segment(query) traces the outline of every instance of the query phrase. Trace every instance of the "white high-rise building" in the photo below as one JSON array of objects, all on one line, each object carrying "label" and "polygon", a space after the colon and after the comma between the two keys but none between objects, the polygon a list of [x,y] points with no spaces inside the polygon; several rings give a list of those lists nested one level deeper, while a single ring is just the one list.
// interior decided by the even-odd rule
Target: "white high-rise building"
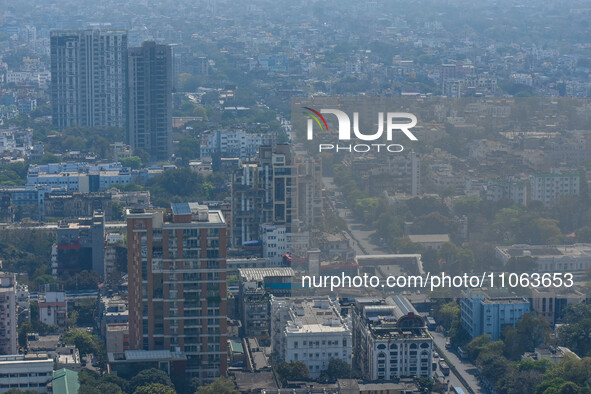
[{"label": "white high-rise building", "polygon": [[50,36],[51,58],[51,88],[52,116],[54,126],[60,130],[77,126],[90,127],[125,127],[125,96],[127,61],[127,32],[116,30],[67,30],[65,31],[52,31]]},{"label": "white high-rise building", "polygon": [[17,354],[17,321],[18,317],[17,313],[16,290],[16,275],[13,273],[6,273],[0,272],[0,354]]}]

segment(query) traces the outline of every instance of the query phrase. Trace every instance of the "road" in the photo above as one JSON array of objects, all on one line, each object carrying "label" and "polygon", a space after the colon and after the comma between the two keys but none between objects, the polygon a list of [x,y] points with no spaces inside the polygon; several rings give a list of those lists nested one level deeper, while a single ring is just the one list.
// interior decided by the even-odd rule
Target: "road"
[{"label": "road", "polygon": [[[382,245],[376,237],[375,230],[355,219],[348,208],[335,208],[339,216],[344,219],[353,238],[353,244],[357,255],[378,254],[389,254],[394,252],[388,248]],[[451,362],[455,366],[456,370],[464,379],[469,385],[472,390],[477,393],[481,392],[477,379],[475,376],[476,368],[472,363],[462,363],[455,354],[446,350],[445,349],[446,338],[441,334],[434,331],[430,331],[435,343],[440,349],[440,354],[444,354]],[[450,386],[458,386],[462,388],[465,393],[470,393],[468,389],[455,374],[456,372],[451,372],[448,378]],[[333,183],[333,178],[327,177],[322,178],[325,189],[330,192],[334,192],[338,190],[337,186]],[[336,205],[334,199],[331,204]]]},{"label": "road", "polygon": [[[350,233],[353,237],[353,245],[357,255],[374,254],[389,254],[393,252],[390,249],[378,243],[376,237],[376,231],[355,219],[348,208],[336,208],[336,211],[340,217],[344,219],[348,227]],[[323,183],[326,190],[333,192],[338,190],[337,186],[333,183],[333,178],[327,177],[322,177]]]},{"label": "road", "polygon": [[[476,393],[482,392],[478,380],[475,375],[477,371],[476,367],[472,363],[461,361],[456,354],[445,349],[446,337],[441,333],[434,331],[429,331],[435,343],[440,348],[440,354],[444,354],[451,363],[455,366],[457,373],[459,373],[472,389]],[[452,374],[449,376],[453,378],[449,381],[453,386],[458,384],[467,392],[465,386],[461,384],[458,378]]]}]

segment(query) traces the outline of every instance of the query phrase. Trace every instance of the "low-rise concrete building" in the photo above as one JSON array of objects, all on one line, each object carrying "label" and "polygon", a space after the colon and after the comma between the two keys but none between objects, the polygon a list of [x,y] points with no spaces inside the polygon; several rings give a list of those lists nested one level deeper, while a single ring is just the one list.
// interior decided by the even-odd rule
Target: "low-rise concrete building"
[{"label": "low-rise concrete building", "polygon": [[27,355],[4,355],[0,356],[0,393],[4,393],[10,389],[33,390],[41,394],[50,392],[48,386],[52,379],[54,361],[45,354],[29,354]]},{"label": "low-rise concrete building", "polygon": [[300,361],[308,366],[311,377],[318,377],[321,371],[326,370],[331,359],[340,359],[350,364],[352,360],[352,336],[350,323],[340,315],[339,305],[328,297],[308,298],[278,298],[271,296],[271,334],[273,350],[279,360],[288,362],[295,361]]}]

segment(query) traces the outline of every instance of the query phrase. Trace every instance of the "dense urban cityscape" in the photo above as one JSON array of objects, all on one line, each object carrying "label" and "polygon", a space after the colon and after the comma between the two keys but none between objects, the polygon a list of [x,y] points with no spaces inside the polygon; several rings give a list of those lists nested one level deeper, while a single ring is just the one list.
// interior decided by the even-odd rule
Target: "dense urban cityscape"
[{"label": "dense urban cityscape", "polygon": [[584,0],[423,0],[183,1],[0,0],[0,393],[106,394],[311,393],[341,394],[474,393],[591,394],[591,6]]}]

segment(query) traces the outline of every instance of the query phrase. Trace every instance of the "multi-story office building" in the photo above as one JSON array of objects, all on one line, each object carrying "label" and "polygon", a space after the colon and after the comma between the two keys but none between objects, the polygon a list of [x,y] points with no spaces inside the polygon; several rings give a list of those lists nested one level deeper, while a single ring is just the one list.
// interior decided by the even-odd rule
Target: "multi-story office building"
[{"label": "multi-story office building", "polygon": [[61,188],[68,191],[89,193],[108,189],[116,185],[125,185],[131,183],[131,169],[128,167],[124,167],[119,163],[109,163],[93,165],[86,163],[53,163],[55,164],[37,165],[31,165],[28,170],[27,175],[27,185],[43,185],[55,188]]},{"label": "multi-story office building", "polygon": [[363,378],[367,380],[389,380],[404,376],[418,376],[432,377],[432,364],[433,340],[428,332],[426,322],[418,313],[411,303],[404,296],[393,296],[385,300],[367,299],[357,299],[353,313],[353,335],[355,359],[356,364],[362,373]]},{"label": "multi-story office building", "polygon": [[263,216],[262,208],[263,200],[264,186],[262,182],[264,178],[259,175],[261,169],[259,165],[255,163],[245,163],[232,174],[232,236],[231,244],[235,246],[240,246],[249,241],[258,240],[259,236],[259,228],[260,224],[265,222]]},{"label": "multi-story office building", "polygon": [[52,392],[48,385],[51,382],[53,374],[54,360],[44,355],[37,355],[33,354],[23,355],[14,355],[0,355],[0,393],[4,393],[11,389],[28,390],[32,390],[37,393],[48,393]]},{"label": "multi-story office building", "polygon": [[556,288],[552,287],[547,289],[539,288],[531,288],[531,308],[537,313],[545,317],[551,325],[558,323],[563,316],[565,308],[569,305],[574,304],[583,303],[587,298],[585,294],[577,290],[569,288]]},{"label": "multi-story office building", "polygon": [[481,291],[467,291],[461,300],[460,319],[462,325],[472,338],[482,335],[487,334],[491,336],[493,341],[498,340],[501,336],[504,327],[509,325],[514,326],[523,315],[530,312],[530,304],[525,298],[516,296],[492,297]]},{"label": "multi-story office building", "polygon": [[490,180],[487,185],[486,196],[487,200],[498,201],[502,199],[507,199],[518,205],[526,206],[527,202],[527,182],[523,181],[515,180],[511,178],[507,178],[508,179]]},{"label": "multi-story office building", "polygon": [[270,303],[269,305],[270,295],[279,296],[290,296],[294,274],[293,269],[288,267],[281,267],[279,268],[239,268],[238,270],[240,281],[239,303],[240,315],[244,336],[253,337],[260,339],[268,339],[270,335],[270,323],[269,319]]},{"label": "multi-story office building", "polygon": [[74,222],[64,222],[59,224],[57,230],[56,253],[52,262],[52,274],[55,276],[65,276],[77,273],[84,270],[97,272],[101,277],[104,276],[105,242],[105,220],[104,215],[101,211],[96,211],[91,218],[81,218]]},{"label": "multi-story office building", "polygon": [[226,280],[226,223],[221,212],[196,203],[172,203],[172,210],[146,210],[136,209],[127,211],[127,227],[129,287],[129,348],[133,350],[156,350],[179,351],[186,355],[185,375],[199,377],[203,383],[226,373],[227,365],[227,334],[226,309],[227,303]]},{"label": "multi-story office building", "polygon": [[204,133],[201,135],[200,154],[200,158],[211,157],[219,153],[222,157],[237,158],[244,160],[255,158],[261,145],[272,145],[275,140],[275,133],[248,133],[243,130],[217,130],[209,133]]},{"label": "multi-story office building", "polygon": [[530,201],[541,201],[547,206],[551,205],[562,196],[569,195],[578,195],[580,192],[580,175],[577,173],[572,173],[562,174],[558,172],[556,172],[549,174],[543,174],[535,175],[530,178]]},{"label": "multi-story office building", "polygon": [[16,275],[12,273],[6,273],[0,272],[0,353],[5,354],[17,354],[17,322],[18,318],[17,313],[16,286]]},{"label": "multi-story office building", "polygon": [[0,218],[5,222],[19,221],[23,217],[28,217],[34,220],[43,220],[45,212],[45,198],[54,190],[51,186],[35,185],[27,185],[25,186],[5,186],[0,189]]},{"label": "multi-story office building", "polygon": [[260,240],[261,233],[259,227],[263,224],[284,225],[286,229],[286,234],[295,233],[297,228],[307,230],[321,219],[322,214],[321,179],[321,163],[317,159],[295,155],[288,144],[279,144],[273,147],[261,145],[257,161],[253,163],[244,163],[234,171],[232,181],[232,208],[233,216],[232,245],[240,246],[250,241]]},{"label": "multi-story office building", "polygon": [[51,89],[52,117],[54,125],[59,130],[77,126],[86,127],[125,127],[125,81],[127,66],[127,32],[110,30],[68,30],[66,31],[52,31],[50,39],[51,55]]},{"label": "multi-story office building", "polygon": [[153,160],[169,160],[172,150],[172,59],[170,46],[147,41],[140,47],[128,48],[128,72],[127,95],[128,100],[127,113],[127,127],[128,143],[135,149],[142,149],[148,152]]},{"label": "multi-story office building", "polygon": [[352,358],[352,336],[350,324],[346,319],[341,316],[339,304],[327,297],[311,298],[277,298],[271,295],[271,339],[273,351],[280,360],[288,362],[295,361],[301,361],[308,367],[311,377],[318,377],[322,371],[326,370],[331,359],[339,359],[351,364]]}]

